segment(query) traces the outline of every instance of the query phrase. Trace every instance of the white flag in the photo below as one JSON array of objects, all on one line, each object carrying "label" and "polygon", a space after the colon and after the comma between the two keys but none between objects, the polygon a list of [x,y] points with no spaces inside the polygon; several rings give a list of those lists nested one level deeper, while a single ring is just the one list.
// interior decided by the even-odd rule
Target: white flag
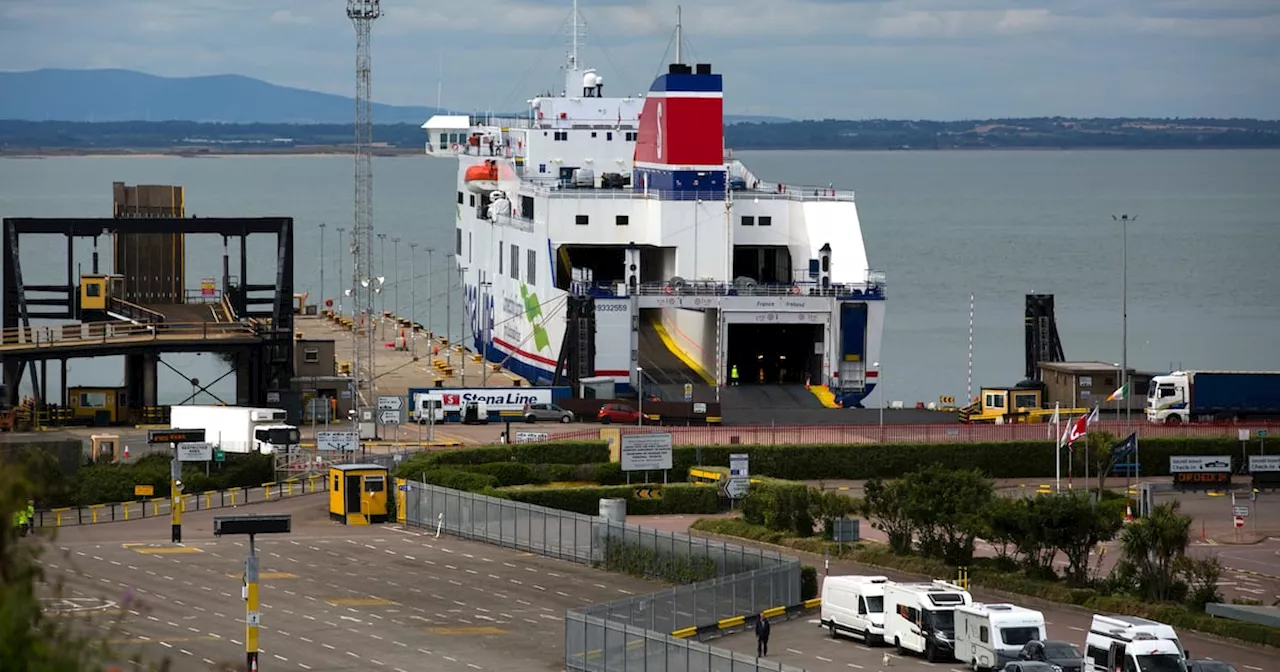
[{"label": "white flag", "polygon": [[1099,421],[1099,408],[1100,407],[1096,406],[1090,414],[1086,422],[1087,425]]},{"label": "white flag", "polygon": [[1052,438],[1059,424],[1060,420],[1059,405],[1055,404],[1054,412],[1050,420],[1050,426],[1048,429],[1049,437]]}]

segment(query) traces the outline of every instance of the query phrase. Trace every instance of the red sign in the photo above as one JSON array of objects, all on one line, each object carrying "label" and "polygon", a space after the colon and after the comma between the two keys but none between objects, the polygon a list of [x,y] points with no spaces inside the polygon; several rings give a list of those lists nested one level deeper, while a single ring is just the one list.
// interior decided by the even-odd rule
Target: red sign
[{"label": "red sign", "polygon": [[202,296],[212,296],[216,295],[216,278],[201,278],[201,292]]},{"label": "red sign", "polygon": [[1234,516],[1234,527],[1238,529],[1244,527],[1245,521],[1244,517],[1240,516]]},{"label": "red sign", "polygon": [[455,393],[445,393],[441,395],[442,397],[442,406],[460,406],[460,395]]}]

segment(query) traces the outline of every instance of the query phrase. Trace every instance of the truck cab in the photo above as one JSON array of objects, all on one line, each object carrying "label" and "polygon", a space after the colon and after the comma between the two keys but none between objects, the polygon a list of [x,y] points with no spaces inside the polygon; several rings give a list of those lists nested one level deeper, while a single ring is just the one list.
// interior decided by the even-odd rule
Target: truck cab
[{"label": "truck cab", "polygon": [[272,454],[297,452],[300,448],[300,431],[295,426],[284,424],[272,424],[254,427],[254,444],[257,452]]},{"label": "truck cab", "polygon": [[1108,654],[1108,670],[1122,672],[1186,672],[1186,659],[1174,641],[1160,639],[1145,633],[1138,633],[1131,642],[1112,642]]},{"label": "truck cab", "polygon": [[1145,410],[1148,422],[1156,424],[1171,424],[1190,421],[1189,394],[1189,377],[1184,373],[1177,372],[1168,375],[1154,376],[1151,380]]}]

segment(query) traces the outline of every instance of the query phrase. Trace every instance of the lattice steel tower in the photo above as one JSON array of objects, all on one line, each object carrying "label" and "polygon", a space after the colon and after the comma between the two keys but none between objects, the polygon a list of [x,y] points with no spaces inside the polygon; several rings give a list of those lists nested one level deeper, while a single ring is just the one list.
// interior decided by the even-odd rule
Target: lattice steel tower
[{"label": "lattice steel tower", "polygon": [[370,48],[372,23],[381,15],[379,0],[347,0],[347,14],[354,25],[356,36],[356,85],[354,135],[354,226],[352,231],[353,281],[351,286],[354,304],[353,315],[358,326],[362,317],[367,331],[367,342],[362,344],[356,335],[353,357],[353,376],[356,387],[355,401],[358,419],[366,406],[360,401],[359,390],[362,373],[367,381],[370,406],[375,403],[374,342],[374,296],[378,283],[372,266],[373,232],[373,181],[371,155],[372,132],[371,103],[371,61]]}]

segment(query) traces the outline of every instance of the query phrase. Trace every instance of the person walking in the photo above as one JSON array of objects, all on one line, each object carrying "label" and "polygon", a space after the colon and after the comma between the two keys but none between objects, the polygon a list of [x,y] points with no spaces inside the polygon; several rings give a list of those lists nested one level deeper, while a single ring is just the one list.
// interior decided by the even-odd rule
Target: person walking
[{"label": "person walking", "polygon": [[732,364],[730,374],[731,386],[738,386],[739,382],[739,374],[737,364]]},{"label": "person walking", "polygon": [[757,657],[768,656],[768,644],[771,627],[771,622],[762,613],[755,626],[755,631],[757,639]]}]

